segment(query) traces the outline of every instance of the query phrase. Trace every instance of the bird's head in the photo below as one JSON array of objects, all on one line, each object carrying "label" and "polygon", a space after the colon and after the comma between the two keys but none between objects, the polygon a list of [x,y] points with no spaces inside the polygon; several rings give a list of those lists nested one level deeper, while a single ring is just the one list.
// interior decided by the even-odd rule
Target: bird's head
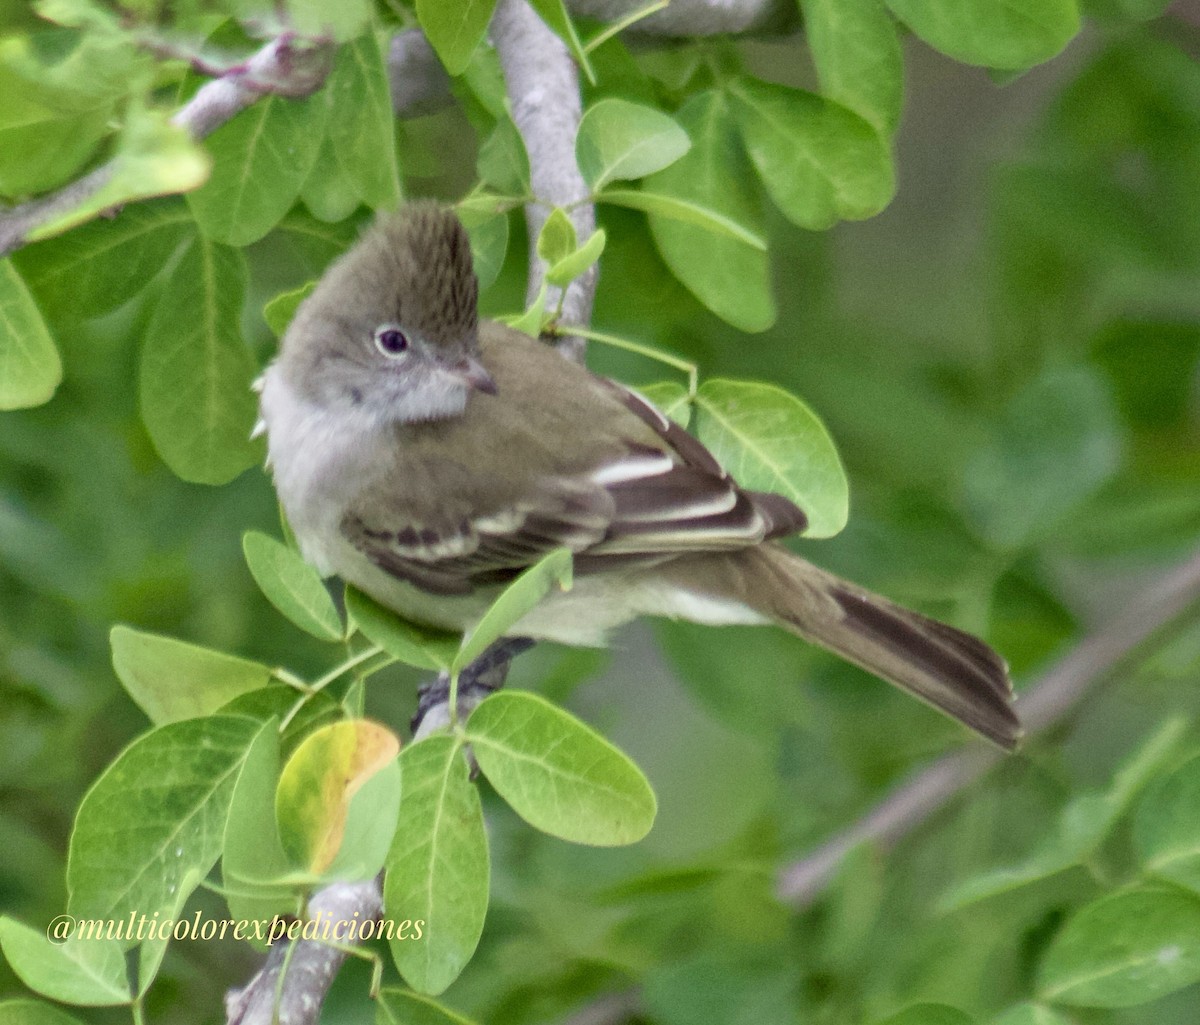
[{"label": "bird's head", "polygon": [[345,409],[382,422],[417,422],[460,415],[472,390],[495,393],[495,383],[479,361],[477,296],[478,290],[467,233],[453,212],[435,203],[418,201],[381,220],[326,272],[311,295],[301,304],[283,339],[279,364],[292,385],[308,401],[329,410]]}]

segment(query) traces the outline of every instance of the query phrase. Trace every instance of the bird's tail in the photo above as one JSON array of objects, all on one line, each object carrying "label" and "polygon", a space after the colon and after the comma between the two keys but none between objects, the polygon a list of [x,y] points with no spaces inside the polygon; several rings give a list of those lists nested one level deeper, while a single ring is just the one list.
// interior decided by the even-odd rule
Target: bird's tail
[{"label": "bird's tail", "polygon": [[710,586],[718,580],[720,598],[736,600],[805,639],[835,653],[957,719],[1006,750],[1014,749],[1021,735],[1021,726],[1012,705],[1012,688],[1005,662],[994,650],[974,636],[903,607],[814,566],[776,543],[767,543],[752,548],[707,557],[704,571],[678,581],[686,587]]}]

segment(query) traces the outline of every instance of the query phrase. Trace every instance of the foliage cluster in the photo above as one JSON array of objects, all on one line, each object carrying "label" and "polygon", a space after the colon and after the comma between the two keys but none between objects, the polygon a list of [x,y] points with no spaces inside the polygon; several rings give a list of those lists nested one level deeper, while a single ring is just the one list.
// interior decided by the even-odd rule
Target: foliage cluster
[{"label": "foliage cluster", "polygon": [[[344,617],[277,527],[249,386],[308,286],[374,212],[433,193],[455,203],[468,222],[488,312],[535,333],[550,322],[546,293],[523,310],[529,170],[494,53],[483,39],[494,4],[485,0],[387,5],[47,1],[0,9],[0,193],[14,201],[53,189],[110,160],[106,185],[0,265],[0,829],[13,838],[0,889],[4,956],[18,979],[36,992],[68,1004],[134,1005],[137,1015],[217,1005],[216,980],[244,982],[245,962],[229,949],[78,941],[55,947],[38,934],[64,906],[82,918],[200,909],[266,918],[330,879],[368,878],[387,864],[387,901],[429,931],[387,952],[408,989],[388,980],[379,1020],[539,1022],[599,993],[640,985],[642,1014],[661,1025],[706,1021],[1133,1025],[1194,1021],[1200,1007],[1200,740],[1193,726],[1200,632],[1192,625],[1142,653],[1053,743],[1036,742],[918,836],[888,854],[860,850],[843,867],[828,896],[800,915],[773,898],[774,871],[959,736],[954,726],[782,634],[659,624],[608,675],[602,655],[544,649],[519,670],[518,688],[482,702],[456,729],[404,747],[381,725],[403,720],[419,670],[458,670],[570,568],[557,554],[521,578],[467,638],[429,634],[350,593]],[[1200,527],[1200,73],[1196,36],[1154,0],[1095,0],[1074,64],[1018,74],[1052,58],[1080,29],[1071,0],[800,0],[805,39],[628,44],[611,26],[576,23],[560,0],[533,6],[567,43],[584,74],[585,112],[575,151],[602,229],[577,239],[560,212],[534,246],[563,284],[601,260],[593,365],[634,383],[691,427],[747,485],[787,491],[813,513],[815,538],[837,534],[848,517],[841,463],[821,422],[789,388],[822,412],[854,480],[855,514],[836,541],[802,545],[818,561],[989,637],[1024,679],[1070,648],[1137,571],[1179,557]],[[987,182],[986,242],[944,229],[953,200],[936,193],[904,221],[905,192],[891,212],[906,60],[909,82],[936,71],[981,105],[998,89],[926,50],[988,69],[1037,111]],[[198,144],[169,122],[211,71],[275,34],[280,10],[302,37],[331,36],[328,77],[305,99],[269,94]],[[425,117],[394,122],[387,85],[387,34],[419,24],[453,77],[454,104]],[[923,159],[980,145],[942,109]],[[363,1014],[366,980],[346,971],[328,1020]],[[27,997],[0,1004],[12,1022],[71,1020]],[[688,374],[664,383],[647,350]],[[467,780],[468,742],[487,785]]]}]

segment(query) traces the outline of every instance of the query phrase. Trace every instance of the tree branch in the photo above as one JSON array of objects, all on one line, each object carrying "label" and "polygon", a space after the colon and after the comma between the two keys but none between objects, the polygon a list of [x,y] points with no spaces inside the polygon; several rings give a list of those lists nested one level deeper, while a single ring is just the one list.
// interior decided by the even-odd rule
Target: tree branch
[{"label": "tree branch", "polygon": [[398,117],[415,117],[435,111],[452,102],[451,80],[425,36],[418,28],[397,33],[391,40],[387,60],[392,103]]},{"label": "tree branch", "polygon": [[[325,995],[347,955],[346,950],[315,940],[298,940],[293,943],[281,942],[273,947],[262,969],[241,990],[231,990],[226,994],[225,1005],[228,1025],[311,1025],[318,1020]],[[309,916],[324,923],[342,923],[346,926],[380,918],[382,911],[382,898],[378,879],[363,882],[333,884],[317,892],[309,902]],[[278,997],[278,1014],[274,1016]]]},{"label": "tree branch", "polygon": [[[501,62],[514,120],[523,139],[529,160],[534,201],[526,206],[530,268],[527,298],[532,304],[541,290],[547,268],[536,252],[536,241],[552,206],[566,207],[580,242],[586,240],[595,231],[595,207],[585,199],[591,194],[575,160],[575,138],[582,111],[577,68],[563,42],[549,30],[525,0],[499,0],[491,27],[492,39]],[[568,323],[587,324],[590,318],[599,272],[595,265],[570,284],[561,296],[562,319]],[[581,361],[586,343],[574,336],[560,343],[565,354]],[[551,287],[548,294],[550,306],[558,304],[561,290]]]},{"label": "tree branch", "polygon": [[[291,33],[284,33],[264,46],[247,61],[220,78],[206,83],[172,118],[173,123],[189,132],[196,139],[202,139],[268,91],[287,95],[305,95],[320,87],[329,70],[328,45],[298,45],[298,37]],[[36,228],[74,209],[106,185],[116,171],[117,161],[110,161],[53,193],[0,211],[0,258],[22,246]]]},{"label": "tree branch", "polygon": [[[546,204],[562,205],[582,200],[588,192],[574,164],[573,143],[579,116],[578,81],[574,65],[563,45],[522,0],[501,0],[493,24],[495,42],[502,59],[517,122],[530,155],[535,195]],[[302,96],[320,87],[328,71],[326,47],[306,45],[293,33],[284,33],[264,46],[246,62],[205,85],[171,120],[200,140],[267,92]],[[796,27],[796,12],[791,0],[673,0],[669,7],[634,24],[629,31],[657,37],[688,37],[749,32],[782,32]],[[451,102],[450,80],[423,35],[416,29],[398,33],[389,46],[388,67],[393,105],[398,116],[419,116]],[[103,188],[113,177],[116,165],[109,161],[53,193],[0,210],[0,259],[23,245],[38,227],[71,211]],[[567,289],[563,314],[566,322],[586,323],[590,316],[597,275],[595,268]],[[576,14],[611,22],[646,5],[643,0],[570,0],[568,6]],[[571,213],[581,240],[594,230],[594,207],[583,203]],[[547,214],[545,205],[534,204],[527,211],[532,246]],[[530,297],[535,298],[546,270],[531,253]],[[561,344],[567,353],[581,358],[584,340],[570,337]]]},{"label": "tree branch", "polygon": [[[1182,616],[1200,597],[1200,553],[1195,554],[1129,601],[1114,619],[1085,639],[1018,699],[1018,708],[1028,736],[1036,735],[1062,722],[1088,693],[1147,639]],[[843,859],[862,843],[892,844],[916,828],[1003,758],[1000,753],[978,745],[939,759],[886,797],[859,820],[780,872],[776,889],[782,899],[797,907],[807,906],[825,889]]]}]

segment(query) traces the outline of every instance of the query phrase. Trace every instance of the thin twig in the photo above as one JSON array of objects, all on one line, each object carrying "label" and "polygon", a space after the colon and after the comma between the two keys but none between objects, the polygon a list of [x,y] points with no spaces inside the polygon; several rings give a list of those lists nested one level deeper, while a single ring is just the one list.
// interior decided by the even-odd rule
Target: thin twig
[{"label": "thin twig", "polygon": [[[1028,735],[1036,735],[1060,723],[1094,687],[1146,640],[1184,614],[1200,597],[1200,553],[1196,553],[1132,599],[1115,618],[1081,642],[1018,700],[1018,710]],[[977,746],[943,757],[895,790],[860,819],[805,856],[782,869],[776,889],[782,899],[799,908],[810,904],[826,887],[844,858],[862,843],[891,844],[912,831],[1004,757],[993,750]]]},{"label": "thin twig", "polygon": [[[587,195],[573,159],[574,128],[579,119],[577,75],[564,46],[522,1],[503,0],[495,19],[500,38],[512,44],[504,67],[517,116],[519,95],[524,98],[517,122],[529,148],[531,135],[538,142],[530,150],[535,195],[552,204],[572,203]],[[200,140],[264,94],[303,95],[319,87],[329,68],[312,75],[317,61],[305,59],[294,35],[286,33],[268,43],[250,59],[203,86],[172,120]],[[795,26],[795,9],[789,0],[673,0],[666,9],[634,23],[628,31],[663,37],[690,37],[756,31],[786,31]],[[417,116],[451,102],[450,81],[420,31],[408,30],[394,36],[388,52],[388,69],[394,108],[399,116]],[[111,160],[52,193],[9,207],[0,207],[0,259],[23,245],[37,228],[75,209],[110,183],[117,165]],[[589,319],[597,280],[595,267],[569,288],[563,310],[565,320],[584,323]],[[644,0],[570,0],[572,13],[615,22],[644,5]],[[582,242],[594,229],[594,208],[584,203],[571,213]],[[547,213],[544,208],[528,208],[533,244]],[[531,298],[536,295],[544,271],[534,254],[531,263],[538,269],[531,276]],[[561,345],[570,354],[581,357],[584,342],[574,337]],[[559,172],[560,166],[575,170],[573,185]]]},{"label": "thin twig", "polygon": [[[294,96],[310,93],[320,86],[329,70],[329,48],[326,44],[306,42],[302,45],[290,31],[274,39],[228,75],[205,84],[172,118],[173,123],[189,132],[196,139],[202,139],[268,91]],[[120,158],[116,158],[53,193],[0,211],[0,258],[22,245],[36,228],[69,212],[101,190],[113,177]]]},{"label": "thin twig", "polygon": [[[595,207],[585,200],[590,192],[575,160],[575,139],[582,111],[577,69],[564,43],[550,31],[525,0],[499,0],[491,27],[492,39],[501,62],[514,120],[522,138],[529,158],[532,192],[536,200],[526,206],[530,270],[526,299],[532,304],[543,286],[547,267],[536,251],[537,238],[553,206],[566,208],[581,243],[595,231]],[[567,287],[561,303],[561,320],[570,323],[588,324],[598,281],[598,268],[594,265]],[[582,360],[586,343],[575,335],[561,341],[560,350],[573,359]],[[548,298],[551,309],[558,304],[559,290],[552,287]]]}]

